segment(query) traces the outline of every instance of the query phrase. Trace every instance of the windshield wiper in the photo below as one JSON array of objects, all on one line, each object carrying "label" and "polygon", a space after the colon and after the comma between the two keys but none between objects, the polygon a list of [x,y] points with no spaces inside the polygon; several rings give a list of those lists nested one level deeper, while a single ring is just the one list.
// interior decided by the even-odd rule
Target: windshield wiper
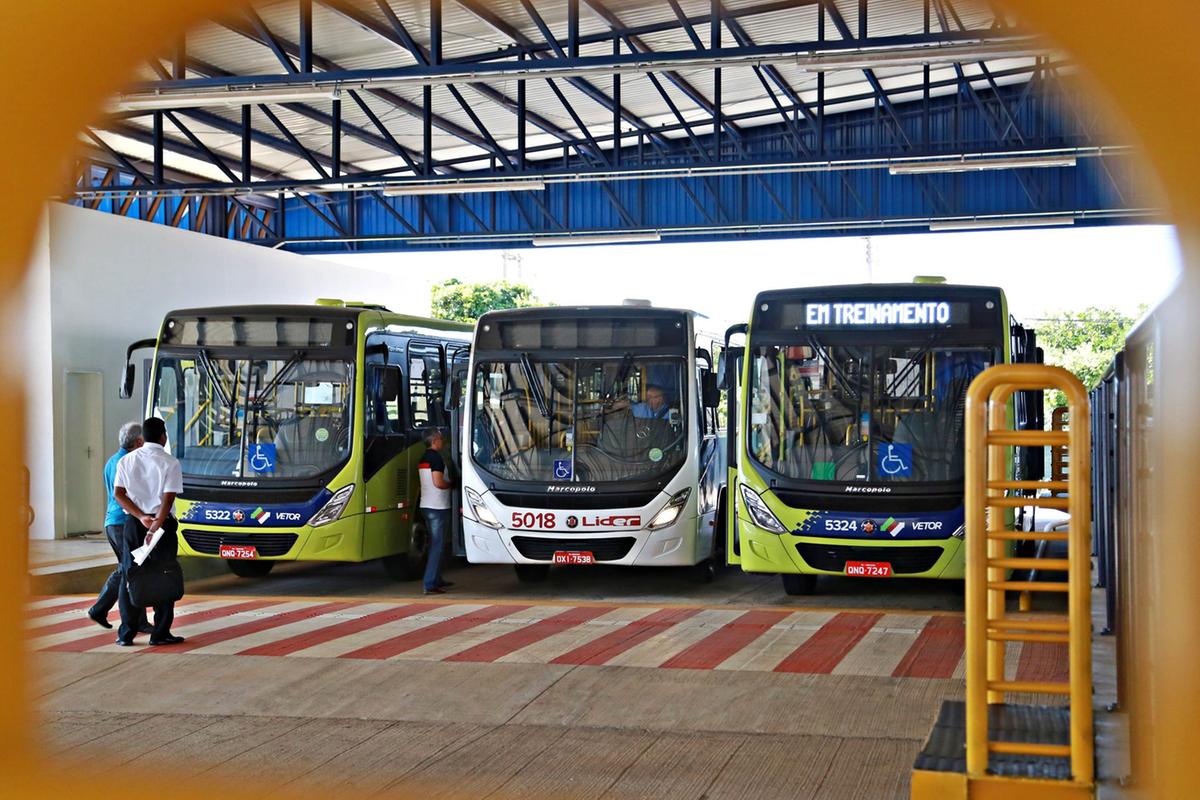
[{"label": "windshield wiper", "polygon": [[631,369],[634,358],[634,355],[630,352],[626,352],[623,357],[613,382],[605,393],[605,401],[611,401],[615,394],[617,387],[625,383]]},{"label": "windshield wiper", "polygon": [[209,379],[210,384],[213,390],[217,395],[224,407],[232,409],[233,401],[219,377],[216,369],[207,350],[199,350],[197,360],[203,368]]},{"label": "windshield wiper", "polygon": [[530,392],[539,411],[544,419],[549,420],[550,414],[541,383],[537,377],[528,353],[521,353],[520,362],[524,376],[530,388]]},{"label": "windshield wiper", "polygon": [[306,351],[298,350],[283,364],[269,383],[259,391],[252,405],[255,410],[260,410],[265,404],[265,400],[259,398],[270,396],[271,392],[289,375],[306,355]]}]

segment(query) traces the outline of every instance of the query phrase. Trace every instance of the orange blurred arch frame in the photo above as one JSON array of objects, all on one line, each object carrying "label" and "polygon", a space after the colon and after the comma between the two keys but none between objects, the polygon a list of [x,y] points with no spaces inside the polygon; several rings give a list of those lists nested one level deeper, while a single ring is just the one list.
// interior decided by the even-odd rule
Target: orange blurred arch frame
[{"label": "orange blurred arch frame", "polygon": [[[157,0],[57,3],[44,0],[7,0],[0,9],[0,73],[5,79],[0,149],[6,156],[4,190],[0,195],[0,300],[12,302],[25,271],[45,198],[64,191],[80,129],[98,117],[103,101],[126,82],[139,62],[168,50],[179,34],[205,18],[237,13],[241,0]],[[1075,56],[1114,111],[1113,123],[1124,138],[1142,147],[1171,219],[1177,226],[1185,263],[1184,276],[1170,304],[1177,308],[1173,331],[1195,343],[1200,325],[1191,321],[1200,263],[1200,44],[1188,34],[1200,35],[1200,4],[1192,0],[1152,0],[1138,4],[1108,0],[1001,0],[1001,4],[1033,29],[1047,34]],[[119,791],[127,797],[162,796],[162,785],[140,782],[137,777],[97,779],[59,771],[38,753],[32,665],[23,647],[22,622],[27,580],[21,489],[16,470],[22,463],[23,402],[18,378],[9,365],[0,388],[0,418],[9,421],[9,434],[0,441],[5,480],[0,481],[0,572],[7,595],[0,604],[0,769],[10,796],[89,795]],[[1163,766],[1157,789],[1167,798],[1174,788],[1194,787],[1189,772],[1198,735],[1192,717],[1200,690],[1200,626],[1193,624],[1200,606],[1200,580],[1180,583],[1200,561],[1200,535],[1171,543],[1170,558],[1159,552],[1158,559],[1179,569],[1165,572],[1163,593],[1172,586],[1172,609],[1189,622],[1167,654],[1181,657],[1161,663],[1171,695],[1191,701],[1165,705],[1156,711],[1155,760]],[[1160,518],[1183,519],[1195,516],[1192,453],[1200,453],[1200,422],[1188,418],[1186,400],[1196,378],[1168,385],[1165,421],[1173,433],[1164,446]],[[172,782],[169,789],[176,797],[210,797],[213,786]],[[1176,365],[1164,357],[1164,375]],[[258,796],[252,787],[245,787],[244,797]]]}]

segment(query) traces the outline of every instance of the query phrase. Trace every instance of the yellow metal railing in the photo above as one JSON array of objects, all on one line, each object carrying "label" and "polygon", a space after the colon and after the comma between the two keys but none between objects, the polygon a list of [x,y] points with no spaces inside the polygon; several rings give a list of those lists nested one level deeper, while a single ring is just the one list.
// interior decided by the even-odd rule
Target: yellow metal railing
[{"label": "yellow metal railing", "polygon": [[[966,744],[966,777],[978,779],[987,774],[990,753],[1069,757],[1073,781],[1084,784],[1093,783],[1093,742],[1090,619],[1090,449],[1087,393],[1077,378],[1061,368],[1035,364],[1016,364],[991,367],[971,382],[966,401]],[[1003,702],[1006,694],[1016,692],[1069,697],[1070,745],[989,741],[988,705]],[[1005,655],[1008,642],[1066,642],[1069,652],[1069,682],[1005,680]],[[1069,431],[1020,431],[1008,429],[1007,404],[1015,391],[1055,388],[1067,395],[1071,425]],[[1065,481],[1039,482],[1012,481],[1007,478],[1006,447],[1066,446],[1071,467]],[[1066,592],[1069,613],[1045,618],[1009,617],[1006,607],[1007,591]],[[1043,532],[1010,530],[1005,510],[1021,504],[1064,509],[1071,515],[1067,531]],[[1067,559],[1028,559],[1009,556],[1010,542],[1029,538],[1067,542]],[[1029,568],[1065,574],[1064,581],[1022,581],[1009,579],[1009,571]],[[1066,492],[1066,497],[1007,497],[1005,491],[1044,488]]]}]

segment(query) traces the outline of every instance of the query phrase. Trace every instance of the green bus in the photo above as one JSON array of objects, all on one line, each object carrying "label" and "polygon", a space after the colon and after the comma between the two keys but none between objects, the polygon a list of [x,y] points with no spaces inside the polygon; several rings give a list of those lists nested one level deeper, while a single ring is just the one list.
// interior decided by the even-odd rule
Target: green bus
[{"label": "green bus", "polygon": [[182,463],[185,487],[177,502],[180,554],[225,559],[234,575],[265,576],[278,561],[363,561],[379,558],[392,578],[418,578],[428,541],[416,507],[423,430],[431,426],[458,428],[445,400],[452,373],[465,377],[471,325],[393,314],[383,307],[322,299],[312,306],[232,306],[178,310],[167,313],[157,339],[137,342],[128,349],[122,397],[131,395],[136,371],[130,358],[138,347],[156,347],[147,387],[147,413],[166,420],[170,450]]},{"label": "green bus", "polygon": [[[917,283],[812,287],[759,293],[749,323],[731,327],[726,335],[726,353],[733,335],[746,336],[736,363],[725,370],[730,433],[725,528],[729,561],[748,572],[780,574],[787,594],[809,594],[815,590],[817,576],[962,578],[964,570],[963,529],[963,422],[966,389],[974,377],[992,364],[1038,359],[1035,335],[1010,319],[1004,294],[999,288],[948,285],[931,278]],[[1041,426],[1041,395],[1021,392],[1010,406],[1021,427]],[[1026,477],[1039,471],[1040,452],[1019,451],[1012,456],[1013,471]]]}]

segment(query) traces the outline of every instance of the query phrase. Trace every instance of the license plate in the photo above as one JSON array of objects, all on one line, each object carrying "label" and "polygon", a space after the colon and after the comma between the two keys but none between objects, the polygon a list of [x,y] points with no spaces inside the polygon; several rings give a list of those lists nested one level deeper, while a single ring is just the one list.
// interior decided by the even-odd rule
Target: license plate
[{"label": "license plate", "polygon": [[890,563],[884,562],[848,561],[845,564],[845,574],[849,576],[864,577],[888,577],[892,575],[892,568]]},{"label": "license plate", "polygon": [[219,557],[227,559],[236,559],[241,560],[258,559],[258,554],[255,546],[232,545],[220,545],[219,550]]},{"label": "license plate", "polygon": [[593,553],[589,551],[556,551],[553,556],[553,564],[576,565],[587,565],[596,563]]}]

